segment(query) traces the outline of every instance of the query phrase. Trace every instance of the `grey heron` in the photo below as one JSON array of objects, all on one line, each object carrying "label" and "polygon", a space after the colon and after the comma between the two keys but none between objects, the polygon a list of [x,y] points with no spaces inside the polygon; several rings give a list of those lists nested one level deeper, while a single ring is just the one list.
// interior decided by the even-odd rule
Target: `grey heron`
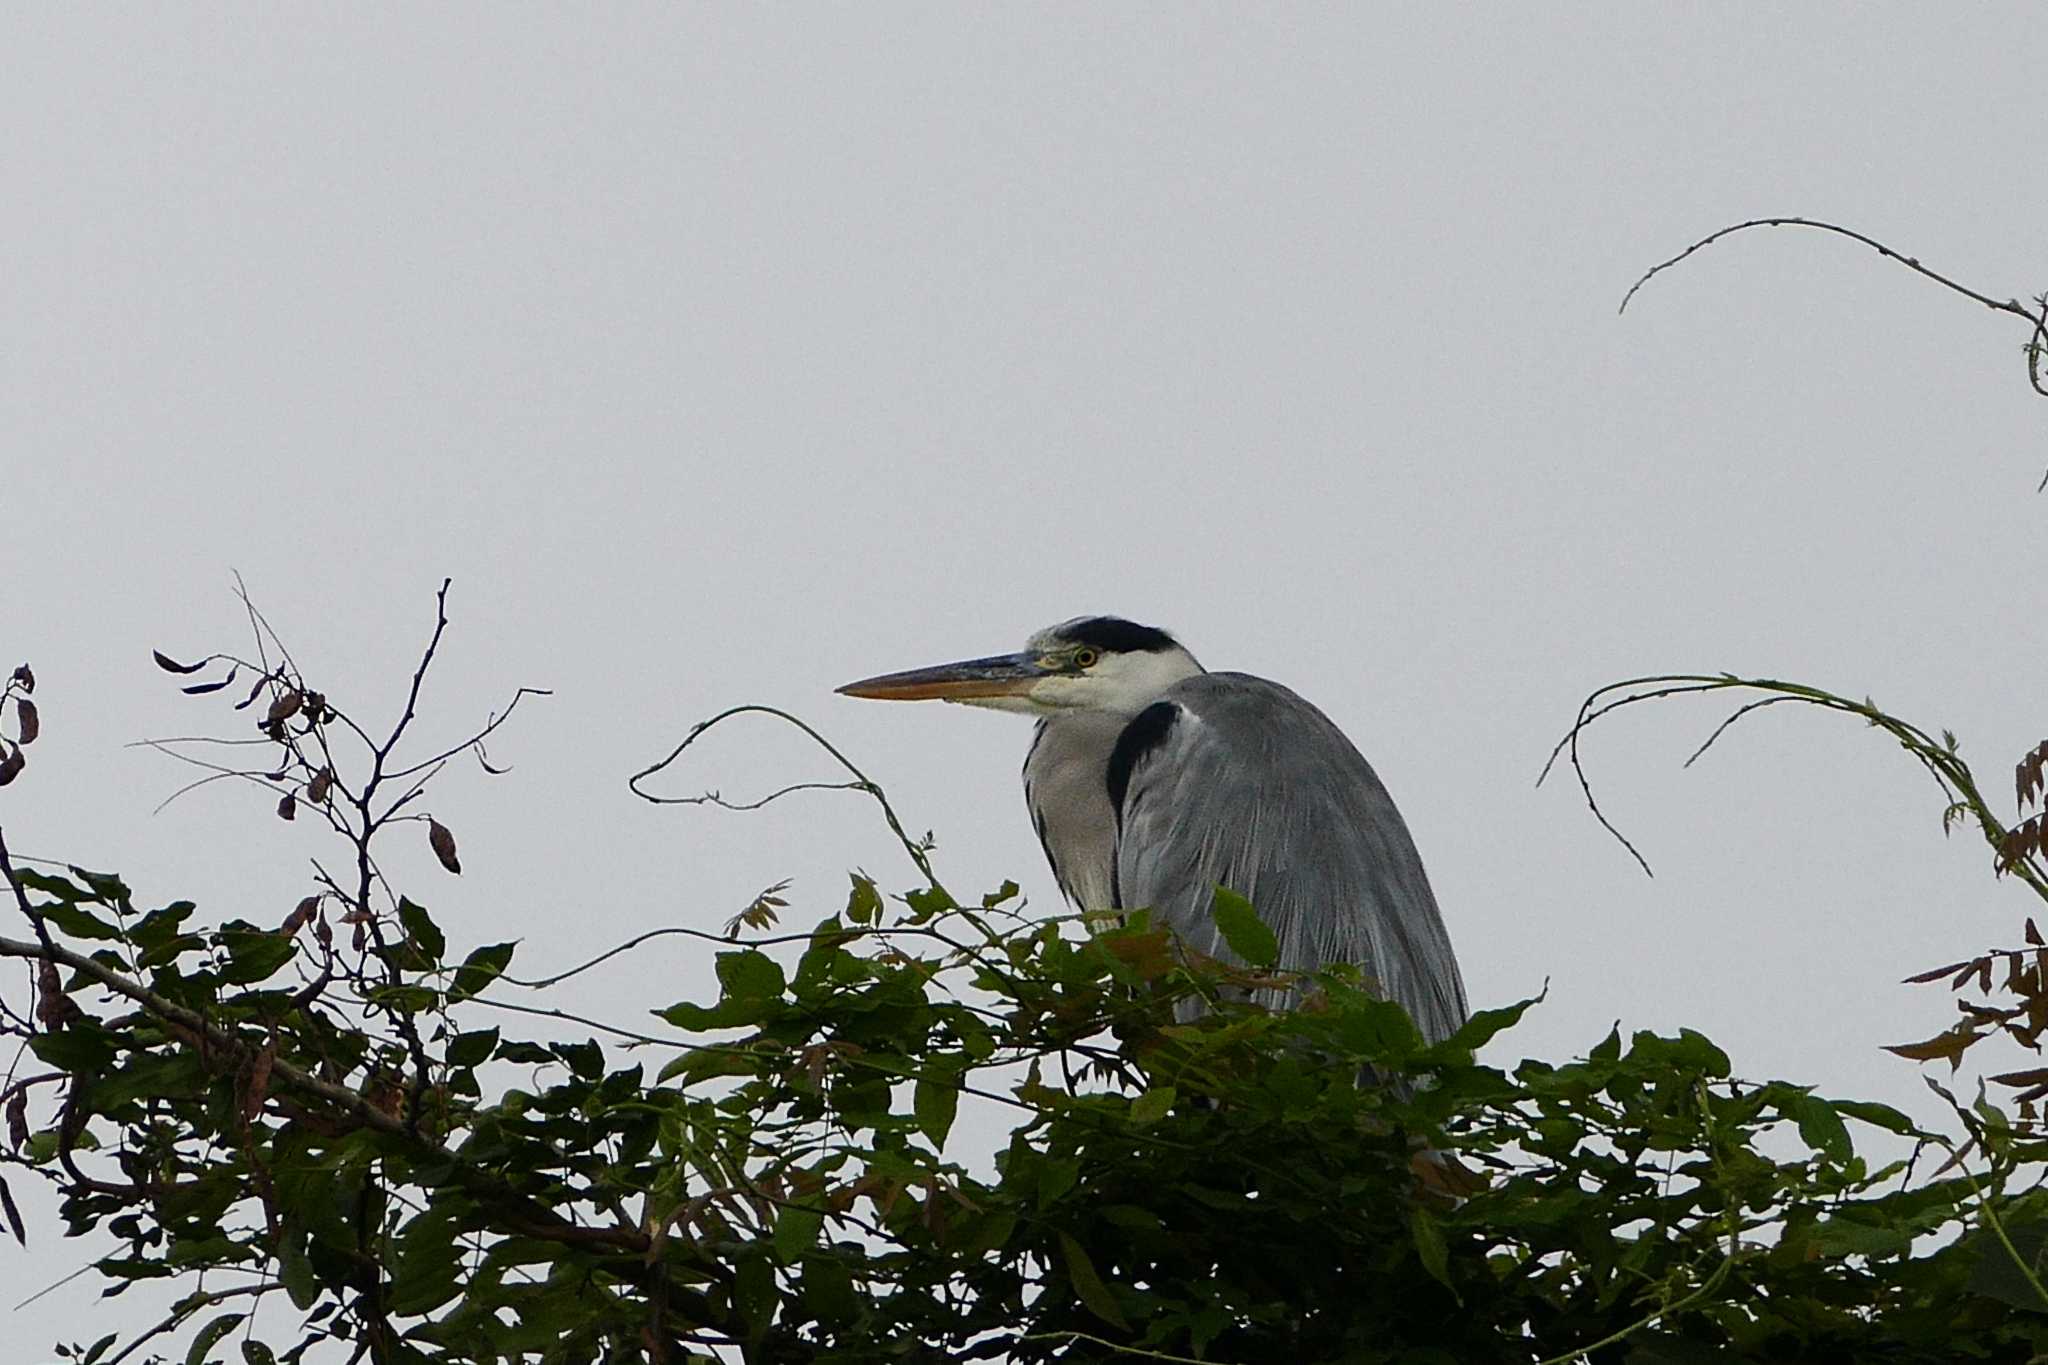
[{"label": "grey heron", "polygon": [[1465,1022],[1467,1004],[1459,967],[1414,842],[1389,794],[1367,761],[1324,713],[1282,685],[1243,673],[1206,671],[1168,632],[1115,617],[1078,617],[1034,634],[1022,652],[879,675],[838,688],[844,695],[885,700],[938,699],[1036,716],[1038,724],[1023,770],[1027,806],[1063,895],[1083,910],[1147,909],[1195,950],[1234,961],[1210,914],[1219,883],[1249,899],[1280,942],[1279,967],[1308,972],[1333,963],[1355,963],[1383,994],[1406,1008],[1427,1040],[1441,1041]]}]

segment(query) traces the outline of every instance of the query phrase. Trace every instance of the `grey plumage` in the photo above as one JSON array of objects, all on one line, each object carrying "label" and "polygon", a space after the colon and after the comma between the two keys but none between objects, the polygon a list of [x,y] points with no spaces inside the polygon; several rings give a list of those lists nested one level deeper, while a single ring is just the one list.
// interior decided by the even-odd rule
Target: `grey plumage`
[{"label": "grey plumage", "polygon": [[[1179,712],[1162,740],[1136,760],[1118,813],[1111,877],[1116,908],[1147,907],[1195,950],[1234,961],[1211,916],[1214,888],[1221,883],[1250,899],[1279,942],[1279,966],[1300,971],[1335,963],[1356,963],[1384,995],[1407,1008],[1425,1037],[1435,1042],[1454,1032],[1469,1012],[1459,968],[1413,840],[1385,787],[1362,755],[1321,711],[1278,683],[1227,671],[1200,675],[1175,684],[1161,697]],[[1085,771],[1033,783],[1047,802],[1086,783]],[[1094,849],[1077,844],[1063,855],[1077,863]],[[1078,869],[1069,875],[1080,885],[1100,879]]]},{"label": "grey plumage", "polygon": [[1278,966],[1304,972],[1337,963],[1356,964],[1385,996],[1403,1005],[1431,1042],[1451,1035],[1468,1016],[1461,974],[1416,847],[1392,799],[1367,761],[1324,713],[1282,685],[1241,673],[1209,673],[1166,633],[1115,618],[1091,617],[1066,622],[1036,634],[1020,654],[881,676],[840,689],[852,695],[904,699],[933,697],[1037,715],[1040,722],[1023,770],[1027,806],[1063,894],[1085,910],[1147,908],[1196,951],[1234,961],[1211,916],[1218,884],[1247,896],[1279,941]]}]

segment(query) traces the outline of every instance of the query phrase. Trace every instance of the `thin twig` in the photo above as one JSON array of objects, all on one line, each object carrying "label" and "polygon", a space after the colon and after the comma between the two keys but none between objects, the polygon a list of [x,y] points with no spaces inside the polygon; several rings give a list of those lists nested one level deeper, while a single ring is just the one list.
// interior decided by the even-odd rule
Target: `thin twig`
[{"label": "thin twig", "polygon": [[[760,704],[734,706],[695,725],[665,758],[634,774],[627,782],[631,791],[653,804],[704,804],[707,796],[681,798],[660,796],[641,789],[639,783],[673,763],[708,730],[731,718],[749,713],[769,715],[795,727],[817,744],[856,780],[840,789],[861,791],[877,801],[891,831],[933,890],[946,894],[932,869],[924,847],[910,838],[882,788],[812,726],[784,710]],[[712,792],[707,798],[716,804],[727,805]]]}]

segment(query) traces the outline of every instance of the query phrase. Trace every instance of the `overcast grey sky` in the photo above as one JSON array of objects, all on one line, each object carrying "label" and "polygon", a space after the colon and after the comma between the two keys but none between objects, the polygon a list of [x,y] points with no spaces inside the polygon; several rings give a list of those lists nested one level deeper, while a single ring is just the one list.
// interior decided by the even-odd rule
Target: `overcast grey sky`
[{"label": "overcast grey sky", "polygon": [[[1035,627],[1088,611],[1168,625],[1207,663],[1279,678],[1330,712],[1381,771],[1414,828],[1478,1006],[1552,990],[1496,1057],[1581,1052],[1609,1027],[1705,1030],[1741,1067],[1933,1114],[1915,1069],[1876,1048],[1944,1028],[1952,1007],[1898,977],[2013,935],[2027,906],[1972,839],[1942,840],[1938,793],[1874,734],[1820,715],[1765,714],[1688,773],[1677,768],[1718,712],[1640,710],[1589,741],[1604,801],[1658,868],[1647,881],[1563,785],[1530,784],[1584,692],[1611,678],[1668,670],[1753,671],[1833,686],[1958,733],[1992,789],[2040,728],[2048,411],[2021,374],[2022,330],[1842,241],[1787,231],[1738,236],[1614,307],[1639,271],[1726,221],[1807,213],[1861,228],[2000,297],[2048,287],[2040,136],[2048,17],[2038,5],[1715,7],[1611,6],[182,9],[11,7],[1,19],[0,284],[0,662],[36,665],[46,732],[0,815],[20,851],[124,870],[143,896],[265,921],[304,895],[317,831],[276,821],[263,794],[216,785],[150,815],[184,776],[127,740],[224,728],[226,706],[182,698],[146,657],[244,645],[229,572],[238,568],[317,685],[360,713],[395,704],[447,574],[454,622],[421,716],[422,738],[458,738],[521,683],[555,688],[492,748],[514,775],[446,774],[430,804],[462,839],[464,877],[400,865],[460,944],[520,935],[531,968],[663,923],[717,926],[764,884],[791,875],[799,923],[834,909],[856,863],[900,889],[912,878],[863,803],[815,796],[750,816],[645,807],[622,784],[703,715],[742,700],[788,705],[830,732],[939,843],[940,872],[963,891],[1017,877],[1040,908],[1058,904],[1017,790],[1027,726],[1010,716],[836,699],[833,685],[880,670],[1014,648]],[[755,792],[828,770],[767,726],[717,736],[673,788]],[[701,953],[649,950],[575,997],[618,1014],[709,990]],[[0,1321],[14,1341],[96,1336],[90,1277]],[[90,1258],[41,1226],[30,1252],[0,1249],[6,1304]]]}]

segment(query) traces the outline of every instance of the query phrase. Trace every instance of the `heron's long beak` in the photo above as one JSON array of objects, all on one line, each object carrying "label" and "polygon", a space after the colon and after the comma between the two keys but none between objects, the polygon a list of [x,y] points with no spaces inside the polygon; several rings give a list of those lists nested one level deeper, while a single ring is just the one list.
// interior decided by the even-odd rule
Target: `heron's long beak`
[{"label": "heron's long beak", "polygon": [[965,661],[876,676],[844,685],[835,690],[840,694],[868,699],[897,700],[941,699],[958,701],[992,697],[1022,695],[1047,674],[1035,655],[1029,654],[1016,654]]}]

